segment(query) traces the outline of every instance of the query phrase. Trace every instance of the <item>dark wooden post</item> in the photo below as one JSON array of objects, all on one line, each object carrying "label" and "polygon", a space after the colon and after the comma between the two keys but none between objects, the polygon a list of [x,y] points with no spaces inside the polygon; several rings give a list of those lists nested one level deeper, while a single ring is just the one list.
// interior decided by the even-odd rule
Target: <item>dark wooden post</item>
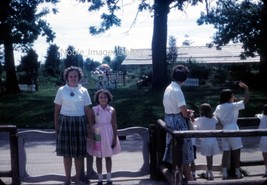
[{"label": "dark wooden post", "polygon": [[182,168],[183,154],[183,139],[181,138],[176,138],[173,134],[172,139],[172,159],[173,157],[172,166],[173,173],[172,184],[175,185],[182,185],[182,176],[183,172]]},{"label": "dark wooden post", "polygon": [[10,140],[11,156],[11,161],[12,177],[12,185],[18,185],[20,184],[19,173],[19,168],[18,151],[18,140],[16,134],[17,134],[17,130],[16,126],[13,127],[15,128],[10,131]]},{"label": "dark wooden post", "polygon": [[[14,125],[0,125],[0,132],[8,132],[9,138],[10,149],[11,165],[11,171],[5,172],[0,172],[0,177],[11,177],[12,179],[12,185],[18,185],[20,184],[19,173],[19,169],[18,150],[18,142],[16,134],[17,134],[17,127]],[[1,184],[3,182],[1,181],[0,181]]]},{"label": "dark wooden post", "polygon": [[162,161],[165,149],[165,140],[166,134],[164,130],[157,124],[153,124],[149,126],[150,145],[150,157],[151,161],[150,168],[150,172],[151,178],[159,180],[160,179],[164,179],[164,177],[162,173],[160,171],[160,166],[162,163]]},{"label": "dark wooden post", "polygon": [[157,136],[157,140],[158,154],[158,161],[162,161],[164,155],[166,144],[166,132],[158,123],[156,126],[157,133],[156,131]]},{"label": "dark wooden post", "polygon": [[149,134],[150,142],[149,146],[150,150],[150,178],[155,179],[157,179],[159,173],[158,170],[158,163],[159,163],[157,155],[158,155],[158,151],[157,142],[157,133],[156,126],[154,124],[150,124],[152,125],[149,125]]}]

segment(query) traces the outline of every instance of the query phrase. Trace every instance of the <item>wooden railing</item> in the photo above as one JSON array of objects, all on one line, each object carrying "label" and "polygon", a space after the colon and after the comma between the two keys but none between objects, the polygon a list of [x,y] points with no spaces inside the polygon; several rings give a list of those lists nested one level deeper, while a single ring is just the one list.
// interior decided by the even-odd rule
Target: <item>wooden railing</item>
[{"label": "wooden railing", "polygon": [[[19,165],[18,156],[18,144],[16,135],[17,133],[17,127],[13,125],[0,125],[0,130],[1,134],[6,133],[8,133],[9,137],[10,155],[11,167],[11,171],[0,171],[0,177],[11,177],[12,181],[12,185],[19,185],[20,183],[19,174],[18,168],[19,169],[18,163]],[[0,184],[3,183],[0,178]]]},{"label": "wooden railing", "polygon": [[[56,173],[55,174],[49,173],[51,174],[30,175],[27,171],[27,159],[29,159],[29,152],[26,151],[25,145],[30,141],[37,141],[36,146],[40,146],[49,138],[50,140],[55,142],[56,138],[56,135],[54,131],[48,131],[50,132],[38,130],[27,130],[18,132],[17,137],[18,137],[19,159],[20,168],[19,169],[19,176],[22,182],[35,183],[39,182],[54,181],[64,181],[65,179],[64,174],[60,174]],[[121,137],[125,136],[125,137],[130,135],[137,134],[141,137],[143,141],[142,153],[143,159],[143,163],[139,165],[141,165],[140,170],[136,171],[128,171],[127,169],[123,169],[120,171],[113,172],[112,177],[138,177],[150,174],[149,173],[149,140],[148,129],[143,127],[129,127],[131,128],[119,129],[117,134]],[[97,178],[96,174],[93,169],[92,164],[92,157],[88,155],[87,160],[87,178]],[[46,159],[50,156],[42,156],[42,159]],[[54,152],[52,156],[57,156]],[[54,147],[53,151],[55,149],[55,145]]]},{"label": "wooden railing", "polygon": [[[151,163],[150,170],[152,178],[165,177],[171,185],[182,185],[182,168],[181,170],[182,163],[182,139],[194,137],[198,138],[202,137],[244,137],[267,136],[267,129],[261,130],[257,129],[233,130],[210,130],[206,131],[202,130],[196,131],[177,131],[171,130],[166,127],[165,122],[159,119],[155,125],[150,125],[150,135],[151,147],[150,151],[151,159]],[[163,155],[165,150],[165,137],[167,132],[171,134],[173,138],[172,144],[173,154],[173,161],[171,169],[162,162]],[[240,118],[238,122],[240,125],[240,127],[258,126],[259,120],[255,118]],[[240,165],[245,165],[249,166],[254,165],[259,165],[263,164],[263,161],[249,161],[242,163],[242,160]],[[245,183],[243,182],[240,184],[254,184],[252,185],[262,184],[265,179],[260,179],[256,183],[255,179],[253,182],[246,181]],[[201,184],[196,181],[192,182],[188,182],[188,184]],[[229,181],[224,183],[225,184],[229,184]],[[233,183],[236,185],[239,183]]]}]

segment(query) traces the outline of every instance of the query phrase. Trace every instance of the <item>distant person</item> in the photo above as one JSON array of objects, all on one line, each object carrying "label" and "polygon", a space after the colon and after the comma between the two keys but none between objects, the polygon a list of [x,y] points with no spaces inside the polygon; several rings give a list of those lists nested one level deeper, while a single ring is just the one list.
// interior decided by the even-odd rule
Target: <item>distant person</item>
[{"label": "distant person", "polygon": [[[267,177],[267,136],[262,136],[260,140],[260,144],[259,149],[260,147],[260,151],[262,151],[263,161],[264,159],[265,171],[265,175],[264,173],[263,177]],[[263,107],[262,113],[260,114],[256,114],[256,118],[257,116],[260,120],[259,130],[260,129],[267,129],[267,105],[266,103]]]},{"label": "distant person", "polygon": [[115,109],[111,106],[109,104],[113,96],[108,90],[102,89],[95,92],[94,101],[98,104],[93,107],[92,121],[93,123],[93,142],[89,140],[87,150],[89,155],[96,156],[96,165],[98,176],[98,181],[97,185],[103,185],[102,164],[102,158],[105,158],[106,162],[107,178],[107,185],[112,185],[111,175],[112,165],[112,156],[119,153],[121,150],[121,148],[117,133],[117,122]]},{"label": "distant person", "polygon": [[[207,169],[205,175],[203,176],[209,180],[214,180],[213,171],[212,173],[213,159],[213,155],[215,155],[219,153],[220,152],[218,144],[217,139],[212,137],[207,137],[205,138],[201,138],[201,147],[200,145],[201,150],[200,150],[202,155],[206,156],[207,164]],[[209,104],[205,103],[201,105],[199,109],[199,113],[200,117],[196,118],[194,122],[195,126],[196,125],[199,130],[216,130],[216,125],[218,122],[218,120],[213,116],[213,112],[211,107]]]},{"label": "distant person", "polygon": [[[189,71],[187,67],[183,65],[177,65],[173,68],[171,76],[173,81],[169,85],[165,90],[163,100],[164,110],[165,114],[165,118],[164,118],[167,128],[174,130],[189,130],[187,121],[189,118],[190,111],[188,111],[185,100],[184,95],[181,89],[181,87],[185,80],[187,79]],[[191,138],[184,138],[182,148],[183,153],[182,160],[182,166],[180,166],[183,170],[184,175],[186,180],[190,181],[194,180],[193,179],[190,166],[194,159],[193,152],[193,148]],[[163,161],[170,163],[172,163],[172,149],[171,151],[172,136],[167,133],[166,138],[166,146]]]},{"label": "distant person", "polygon": [[88,91],[82,85],[78,84],[81,79],[83,75],[82,70],[77,67],[72,66],[65,69],[64,73],[64,77],[66,81],[66,85],[63,86],[58,89],[54,102],[55,103],[54,120],[55,127],[56,133],[56,152],[58,156],[63,156],[63,160],[64,164],[66,179],[64,183],[66,185],[71,185],[71,176],[72,160],[74,157],[74,161],[76,172],[76,185],[81,185],[85,184],[81,180],[81,176],[83,168],[84,159],[87,154],[86,146],[87,140],[87,129],[88,125],[90,125],[89,121],[90,115],[90,110],[91,100]]},{"label": "distant person", "polygon": [[[235,97],[233,91],[229,89],[225,89],[220,92],[220,103],[216,108],[214,115],[222,125],[223,126],[223,130],[239,130],[239,128],[237,124],[238,114],[239,116],[239,110],[241,110],[245,108],[245,104],[249,101],[249,90],[248,86],[244,83],[240,81],[236,84],[245,90],[244,97],[244,99],[240,101],[235,102]],[[240,171],[240,149],[243,147],[242,142],[240,137],[225,137],[227,138],[222,138],[222,147],[223,151],[222,162],[222,168],[223,178],[224,180],[228,178],[227,165],[228,157],[229,159],[231,152],[233,161],[232,162],[235,168],[235,177],[239,179],[243,177]]]}]

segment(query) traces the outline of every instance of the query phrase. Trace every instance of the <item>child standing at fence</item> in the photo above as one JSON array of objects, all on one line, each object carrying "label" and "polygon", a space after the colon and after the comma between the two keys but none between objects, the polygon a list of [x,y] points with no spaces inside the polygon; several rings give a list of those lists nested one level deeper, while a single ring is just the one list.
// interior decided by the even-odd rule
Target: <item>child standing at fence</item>
[{"label": "child standing at fence", "polygon": [[[206,156],[207,164],[207,168],[206,172],[204,176],[209,180],[213,180],[214,178],[212,171],[213,159],[213,155],[215,155],[219,153],[220,151],[218,145],[217,138],[207,137],[205,138],[201,138],[201,154],[205,156]],[[209,104],[205,103],[200,106],[199,111],[200,117],[196,118],[194,124],[197,125],[198,129],[201,130],[214,130],[216,129],[216,125],[218,122],[218,120],[213,116],[213,112],[211,107]]]},{"label": "child standing at fence", "polygon": [[118,154],[121,150],[119,140],[117,134],[117,127],[116,114],[115,109],[108,103],[113,99],[111,94],[108,90],[102,89],[97,91],[94,97],[94,101],[99,105],[93,106],[92,122],[94,123],[93,128],[93,143],[89,140],[87,150],[89,154],[96,157],[96,165],[98,176],[98,185],[103,185],[102,164],[102,158],[105,158],[106,162],[107,178],[107,185],[112,185],[111,177],[112,163],[112,158],[111,160],[112,155]]},{"label": "child standing at fence", "polygon": [[[248,86],[244,83],[240,81],[238,85],[245,90],[244,97],[244,99],[240,101],[235,102],[235,97],[232,90],[229,89],[225,89],[221,91],[220,96],[220,103],[216,108],[214,115],[219,121],[223,126],[223,130],[239,130],[239,128],[237,124],[237,122],[239,111],[245,108],[245,104],[249,101],[249,90]],[[243,147],[242,142],[240,137],[225,137],[227,138],[222,138],[222,146],[223,152],[222,163],[222,167],[223,179],[227,179],[228,177],[227,166],[228,159],[230,156],[230,151],[232,154],[233,161],[232,161],[235,168],[235,177],[238,178],[242,178],[242,174],[240,172],[240,149]]]},{"label": "child standing at fence", "polygon": [[[267,136],[262,136],[260,142],[260,151],[262,151],[263,158],[265,166],[265,173],[263,177],[267,177]],[[267,129],[267,105],[266,103],[263,107],[262,114],[256,114],[256,118],[257,116],[260,120],[259,130],[260,129]]]}]

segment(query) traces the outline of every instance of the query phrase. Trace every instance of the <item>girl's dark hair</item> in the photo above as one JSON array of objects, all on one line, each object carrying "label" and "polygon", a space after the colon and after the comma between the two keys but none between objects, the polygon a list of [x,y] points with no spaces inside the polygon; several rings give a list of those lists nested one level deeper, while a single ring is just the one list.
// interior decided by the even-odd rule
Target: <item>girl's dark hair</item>
[{"label": "girl's dark hair", "polygon": [[213,116],[213,112],[211,107],[210,104],[206,103],[203,103],[199,108],[199,112],[200,116],[203,116],[208,118],[212,118]]},{"label": "girl's dark hair", "polygon": [[223,89],[220,93],[220,104],[222,104],[230,101],[231,98],[233,94],[233,91],[230,89]]},{"label": "girl's dark hair", "polygon": [[266,115],[267,115],[267,105],[266,103],[263,107],[263,114]]},{"label": "girl's dark hair", "polygon": [[111,100],[112,102],[113,97],[111,93],[109,93],[111,92],[105,89],[101,89],[97,91],[94,96],[94,100],[98,105],[99,103],[99,94],[101,93],[103,93],[107,96],[108,100],[108,104]]},{"label": "girl's dark hair", "polygon": [[176,65],[175,67],[174,65],[171,76],[174,81],[183,82],[187,79],[189,73],[189,69],[186,66],[182,65]]},{"label": "girl's dark hair", "polygon": [[77,71],[78,73],[78,77],[79,81],[82,79],[83,75],[82,69],[78,67],[74,66],[71,66],[67,68],[64,70],[64,72],[63,76],[66,81],[68,80],[68,76],[71,71]]}]

